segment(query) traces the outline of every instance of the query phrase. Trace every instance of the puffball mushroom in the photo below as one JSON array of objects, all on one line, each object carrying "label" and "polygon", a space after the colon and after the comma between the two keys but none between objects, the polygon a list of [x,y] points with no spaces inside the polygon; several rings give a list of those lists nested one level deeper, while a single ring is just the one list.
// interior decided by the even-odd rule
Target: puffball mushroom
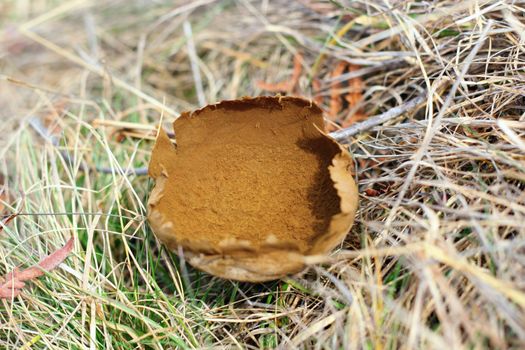
[{"label": "puffball mushroom", "polygon": [[286,275],[299,272],[305,268],[305,257],[313,255],[325,255],[343,240],[353,223],[358,201],[357,188],[350,172],[351,158],[348,151],[324,133],[324,123],[321,110],[311,101],[293,97],[258,97],[222,102],[191,112],[184,112],[174,123],[176,146],[161,128],[156,141],[149,166],[149,175],[156,181],[148,202],[148,220],[155,234],[169,248],[176,251],[182,247],[186,259],[192,265],[213,275],[232,280],[257,282],[277,279]]}]

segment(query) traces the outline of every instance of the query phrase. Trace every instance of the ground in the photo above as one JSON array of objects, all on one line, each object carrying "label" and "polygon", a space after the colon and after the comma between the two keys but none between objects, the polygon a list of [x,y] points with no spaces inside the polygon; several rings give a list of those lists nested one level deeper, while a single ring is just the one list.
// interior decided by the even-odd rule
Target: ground
[{"label": "ground", "polygon": [[[0,276],[31,266],[75,237],[73,250],[61,266],[27,283],[19,297],[0,299],[0,349],[87,349],[258,348],[379,349],[411,348],[500,349],[525,347],[525,33],[524,3],[520,1],[347,1],[283,0],[114,1],[5,0],[0,3],[0,207],[3,222],[0,237]],[[181,112],[225,99],[277,93],[311,98],[324,109],[329,131],[353,126],[421,98],[395,118],[344,139],[355,160],[354,174],[360,190],[360,203],[355,225],[327,264],[313,265],[300,274],[264,284],[239,283],[216,278],[195,270],[157,241],[145,219],[145,204],[153,182],[143,174],[149,159],[156,125],[167,127]]]}]

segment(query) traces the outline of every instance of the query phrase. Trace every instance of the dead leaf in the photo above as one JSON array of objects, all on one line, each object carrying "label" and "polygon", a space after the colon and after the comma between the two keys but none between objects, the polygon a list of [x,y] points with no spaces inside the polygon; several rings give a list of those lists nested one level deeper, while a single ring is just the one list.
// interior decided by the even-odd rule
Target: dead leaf
[{"label": "dead leaf", "polygon": [[[333,121],[337,117],[343,106],[341,96],[341,82],[336,82],[332,84],[330,91],[330,109],[329,114]],[[344,61],[340,61],[332,72],[331,74],[331,78],[336,78],[342,75],[345,71],[348,63]]]},{"label": "dead leaf", "polygon": [[74,237],[71,237],[63,247],[41,260],[38,264],[25,270],[20,271],[17,267],[5,276],[3,284],[0,284],[0,299],[4,298],[5,299],[15,297],[19,295],[24,287],[26,282],[44,275],[45,271],[50,271],[55,268],[67,258],[73,247],[74,241]]},{"label": "dead leaf", "polygon": [[[355,107],[363,100],[364,83],[361,77],[356,77],[349,79],[348,84],[350,92],[344,96],[349,105],[351,109]],[[359,71],[360,67],[354,64],[349,64],[349,72]]]},{"label": "dead leaf", "polygon": [[301,54],[297,53],[294,57],[294,63],[293,72],[290,80],[277,83],[269,83],[261,81],[257,82],[257,87],[263,90],[271,92],[278,92],[291,93],[295,90],[299,80],[302,70],[302,66],[303,58]]},{"label": "dead leaf", "polygon": [[[361,104],[364,98],[363,94],[365,86],[363,81],[361,77],[356,77],[349,79],[348,84],[350,89],[349,93],[344,96],[349,105],[349,109],[352,110],[356,108]],[[343,127],[347,127],[357,122],[363,121],[369,117],[367,115],[362,108],[360,108],[348,118],[345,119],[342,124]],[[349,72],[353,72],[358,70],[361,68],[358,66],[350,63],[349,68]]]},{"label": "dead leaf", "polygon": [[305,256],[326,254],[342,241],[353,223],[357,204],[357,189],[349,170],[351,158],[347,150],[325,134],[321,110],[312,101],[289,97],[259,97],[223,102],[192,112],[184,112],[174,123],[177,146],[173,145],[165,132],[161,129],[155,145],[149,167],[149,174],[157,181],[148,201],[148,220],[157,237],[172,250],[184,249],[184,256],[195,267],[224,278],[254,282],[276,279],[290,273],[298,272],[305,267]]}]

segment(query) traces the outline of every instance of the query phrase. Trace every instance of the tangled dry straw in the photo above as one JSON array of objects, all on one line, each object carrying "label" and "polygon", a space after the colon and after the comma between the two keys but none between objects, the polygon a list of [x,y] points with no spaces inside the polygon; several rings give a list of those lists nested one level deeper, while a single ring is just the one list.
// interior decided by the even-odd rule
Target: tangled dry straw
[{"label": "tangled dry straw", "polygon": [[[524,1],[489,0],[453,1],[229,1],[84,1],[10,0],[0,3],[0,119],[1,214],[22,213],[0,232],[0,276],[17,267],[30,267],[73,235],[78,238],[73,253],[61,267],[26,288],[19,298],[0,301],[0,348],[172,348],[221,347],[384,348],[520,348],[525,346],[525,17]],[[195,271],[157,242],[144,221],[146,196],[152,183],[128,170],[146,166],[156,123],[168,124],[182,111],[224,99],[265,93],[256,82],[279,83],[293,77],[294,57],[303,66],[290,92],[316,99],[327,112],[338,98],[342,107],[329,118],[335,130],[360,110],[372,117],[402,107],[401,116],[363,130],[345,138],[355,158],[355,175],[360,191],[360,209],[348,239],[328,261],[279,282],[256,285],[223,281]],[[353,106],[339,97],[353,92],[356,78],[363,79],[362,101]],[[29,124],[32,117],[41,121],[49,137],[40,137]],[[341,60],[358,68],[332,74]]]}]

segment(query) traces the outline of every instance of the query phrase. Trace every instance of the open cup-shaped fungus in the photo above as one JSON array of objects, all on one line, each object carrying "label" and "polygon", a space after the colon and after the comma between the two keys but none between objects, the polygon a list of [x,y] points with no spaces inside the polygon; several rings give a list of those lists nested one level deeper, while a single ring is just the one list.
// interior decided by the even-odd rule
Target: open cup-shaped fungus
[{"label": "open cup-shaped fungus", "polygon": [[303,270],[306,256],[327,254],[343,240],[353,223],[357,204],[357,189],[349,170],[351,159],[349,153],[335,141],[324,133],[324,124],[321,110],[310,101],[289,97],[259,97],[223,102],[192,112],[183,113],[174,123],[176,146],[172,143],[164,131],[160,130],[151,158],[149,174],[157,181],[148,201],[148,220],[157,237],[171,249],[177,250],[181,247],[188,262],[194,266],[211,274],[229,279],[256,282],[276,279]]}]

